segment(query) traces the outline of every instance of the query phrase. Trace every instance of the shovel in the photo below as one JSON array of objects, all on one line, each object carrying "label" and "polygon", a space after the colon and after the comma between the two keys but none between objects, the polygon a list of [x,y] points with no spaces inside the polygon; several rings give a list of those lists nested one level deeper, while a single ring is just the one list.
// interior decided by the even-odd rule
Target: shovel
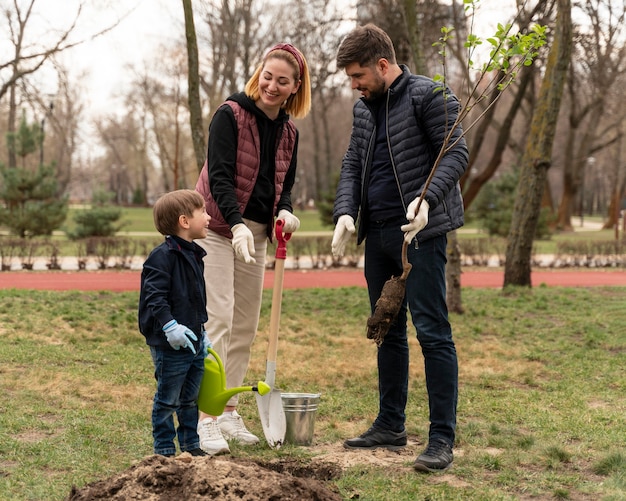
[{"label": "shovel", "polygon": [[286,255],[286,242],[291,237],[291,233],[283,234],[284,220],[276,220],[275,231],[277,242],[277,247],[275,257],[275,272],[271,307],[269,341],[267,354],[265,382],[272,390],[264,395],[257,393],[256,398],[261,422],[266,440],[270,447],[278,448],[283,444],[286,432],[286,419],[282,403],[281,391],[275,387],[277,348],[278,335],[281,310],[284,270]]}]

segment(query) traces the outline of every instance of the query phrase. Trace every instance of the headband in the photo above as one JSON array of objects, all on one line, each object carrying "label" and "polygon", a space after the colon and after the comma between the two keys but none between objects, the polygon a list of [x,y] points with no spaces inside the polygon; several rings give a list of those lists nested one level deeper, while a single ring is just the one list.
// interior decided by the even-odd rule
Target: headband
[{"label": "headband", "polygon": [[292,45],[287,43],[279,43],[274,46],[270,48],[267,52],[266,56],[273,51],[278,50],[283,50],[288,52],[293,55],[297,62],[299,69],[299,77],[302,78],[304,71],[304,61],[302,56],[298,50]]}]

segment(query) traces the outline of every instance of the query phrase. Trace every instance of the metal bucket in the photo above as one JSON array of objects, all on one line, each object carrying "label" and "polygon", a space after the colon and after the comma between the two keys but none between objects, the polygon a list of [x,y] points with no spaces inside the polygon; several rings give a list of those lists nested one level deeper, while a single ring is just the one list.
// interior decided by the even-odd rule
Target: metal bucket
[{"label": "metal bucket", "polygon": [[315,419],[317,409],[320,398],[320,394],[306,393],[282,393],[281,397],[286,420],[286,424],[285,443],[296,445],[310,445],[313,439]]}]

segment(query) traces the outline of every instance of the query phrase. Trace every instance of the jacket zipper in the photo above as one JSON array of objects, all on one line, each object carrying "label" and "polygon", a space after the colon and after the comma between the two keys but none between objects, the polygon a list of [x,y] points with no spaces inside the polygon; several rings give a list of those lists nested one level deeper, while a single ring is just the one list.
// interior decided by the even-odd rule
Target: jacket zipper
[{"label": "jacket zipper", "polygon": [[[388,90],[387,94],[385,106],[385,113],[386,117],[385,124],[386,129],[385,132],[387,143],[392,169],[398,190],[400,196],[403,209],[406,215],[407,209],[399,180],[391,146],[390,142],[389,129],[389,105],[390,93]],[[415,249],[419,249],[419,243],[416,237],[413,238]]]},{"label": "jacket zipper", "polygon": [[389,133],[389,106],[390,92],[388,91],[386,96],[385,111],[386,118],[385,125],[385,132],[386,138],[392,169],[400,197],[404,212],[406,215],[407,209],[399,181],[396,165],[394,160],[393,153],[391,147]]}]

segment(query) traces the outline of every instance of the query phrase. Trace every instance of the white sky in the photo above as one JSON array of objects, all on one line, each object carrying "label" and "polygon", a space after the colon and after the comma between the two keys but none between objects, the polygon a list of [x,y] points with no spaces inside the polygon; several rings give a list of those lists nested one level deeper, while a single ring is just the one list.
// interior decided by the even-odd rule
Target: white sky
[{"label": "white sky", "polygon": [[[74,77],[87,72],[81,83],[85,91],[86,108],[89,115],[96,116],[110,112],[120,106],[116,96],[129,84],[132,75],[127,66],[134,65],[140,69],[157,54],[159,45],[173,44],[180,40],[183,28],[183,9],[181,0],[36,0],[34,11],[38,15],[32,21],[33,32],[42,33],[51,37],[55,30],[66,30],[74,18],[80,3],[86,3],[77,23],[74,40],[84,39],[120,21],[119,25],[95,40],[89,41],[63,54],[62,61]],[[476,34],[482,38],[494,34],[495,22],[507,22],[513,0],[481,0],[477,17]],[[51,81],[50,92],[54,92],[55,88]]]},{"label": "white sky", "polygon": [[[109,112],[116,107],[115,98],[129,82],[133,73],[127,69],[129,65],[141,67],[158,53],[158,47],[162,44],[175,43],[175,39],[179,39],[184,21],[182,3],[178,0],[96,0],[85,6],[79,17],[73,40],[84,40],[120,21],[117,26],[96,39],[87,41],[63,53],[60,59],[75,77],[84,73],[85,77],[80,82],[86,93],[85,99],[89,115],[97,115]],[[80,0],[37,0],[34,10],[42,16],[37,22],[42,24],[44,31],[67,30],[76,14]]]}]

